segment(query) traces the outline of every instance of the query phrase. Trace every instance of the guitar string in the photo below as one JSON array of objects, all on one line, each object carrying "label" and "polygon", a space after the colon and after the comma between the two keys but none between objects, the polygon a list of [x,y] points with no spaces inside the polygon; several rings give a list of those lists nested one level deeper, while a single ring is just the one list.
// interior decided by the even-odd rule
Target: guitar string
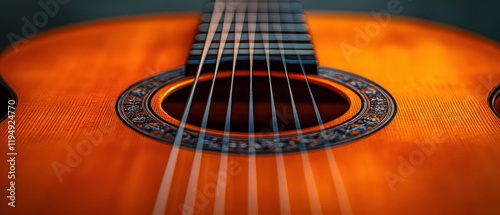
[{"label": "guitar string", "polygon": [[[224,10],[225,5],[218,0],[215,0],[214,7],[212,13],[213,14],[210,22],[210,26],[207,34],[205,43],[192,88],[191,88],[188,100],[186,104],[180,124],[170,152],[170,154],[166,165],[158,192],[153,210],[153,215],[165,214],[166,207],[168,202],[169,195],[176,166],[179,152],[179,148],[182,140],[187,118],[189,114],[199,77],[215,33],[214,33],[222,16],[220,11]],[[217,25],[213,24],[217,22]]]},{"label": "guitar string", "polygon": [[234,81],[235,76],[237,59],[242,32],[246,14],[247,6],[246,2],[239,4],[240,0],[236,0],[234,3],[237,8],[237,16],[235,20],[235,36],[233,53],[233,63],[232,67],[230,87],[226,116],[223,141],[223,146],[221,151],[221,155],[217,180],[214,208],[214,214],[224,214],[225,205],[226,199],[227,174],[228,158],[228,147],[229,143],[230,133],[232,106],[233,97]]},{"label": "guitar string", "polygon": [[249,122],[248,129],[249,133],[248,144],[248,187],[247,191],[248,195],[248,215],[254,215],[258,214],[257,186],[257,178],[255,150],[254,117],[253,90],[253,59],[254,55],[255,41],[256,27],[258,7],[259,1],[256,1],[251,4],[252,8],[248,9],[252,12],[248,14],[248,18],[249,42],[249,54],[250,60],[249,79]]},{"label": "guitar string", "polygon": [[[185,198],[184,205],[194,208],[196,203],[196,196],[200,170],[203,146],[206,141],[205,139],[206,131],[210,109],[219,68],[222,56],[233,20],[235,15],[235,9],[236,5],[232,2],[225,1],[225,6],[223,24],[220,40],[218,54],[209,94],[205,108],[202,120],[198,139],[195,151],[195,154],[191,168],[191,172],[189,178],[188,185]],[[186,209],[185,214],[190,214]]]},{"label": "guitar string", "polygon": [[[277,7],[278,12],[277,21],[273,25],[275,35],[280,53],[288,88],[292,110],[296,127],[297,134],[303,169],[306,181],[306,187],[308,192],[308,196],[309,202],[311,206],[311,214],[322,214],[322,211],[317,190],[316,184],[307,152],[307,149],[303,140],[303,134],[302,134],[300,121],[298,115],[297,109],[290,82],[286,60],[286,58],[283,49],[283,39],[281,34],[276,34],[276,32],[281,32],[281,24],[280,6]],[[296,37],[294,33],[292,33],[292,37]],[[293,17],[293,13],[291,16]]]},{"label": "guitar string", "polygon": [[[352,210],[345,187],[342,180],[335,157],[333,153],[333,149],[325,149],[326,152],[331,174],[333,180],[341,211],[342,214],[352,214]],[[327,141],[327,137],[322,118],[318,107],[310,86],[306,73],[301,55],[297,51],[297,56],[304,78],[306,84],[310,95],[315,113],[320,129],[321,134],[324,139],[324,143],[327,147],[331,146],[331,142]],[[294,49],[298,50],[296,43],[293,43]],[[291,9],[290,3],[291,4],[290,0],[287,0],[289,4],[286,5]],[[292,17],[293,21],[295,21],[295,17]]]},{"label": "guitar string", "polygon": [[[263,4],[264,12],[259,13],[259,19],[262,21],[259,23],[261,28],[265,33],[261,34],[263,38],[264,44],[264,50],[266,58],[267,72],[269,81],[270,93],[270,98],[272,115],[273,135],[273,143],[275,146],[280,143],[279,133],[276,110],[274,95],[272,84],[271,72],[269,52],[269,26],[270,28],[269,17],[268,4]],[[275,155],[278,174],[278,186],[280,202],[280,210],[281,214],[290,214],[291,212],[286,174],[285,166],[281,148],[280,146],[275,147]],[[267,22],[267,25],[263,24]]]}]

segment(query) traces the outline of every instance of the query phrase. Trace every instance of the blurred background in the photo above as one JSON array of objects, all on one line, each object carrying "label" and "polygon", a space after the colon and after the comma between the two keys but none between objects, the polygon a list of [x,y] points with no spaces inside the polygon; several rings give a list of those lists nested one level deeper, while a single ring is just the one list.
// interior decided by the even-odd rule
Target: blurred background
[{"label": "blurred background", "polygon": [[[59,4],[59,12],[49,15],[45,25],[37,29],[41,31],[69,24],[105,18],[141,14],[192,11],[200,11],[207,0],[129,0],[12,0],[3,0],[0,4],[0,51],[9,46],[14,35],[23,36],[22,30],[26,20],[32,20],[35,15],[44,9],[40,5],[58,2],[67,4]],[[363,12],[378,11],[386,9],[389,2],[400,2],[403,9],[399,15],[414,17],[439,22],[475,32],[498,42],[500,41],[500,0],[494,0],[368,0],[302,0],[305,10],[316,10],[338,12]]]}]

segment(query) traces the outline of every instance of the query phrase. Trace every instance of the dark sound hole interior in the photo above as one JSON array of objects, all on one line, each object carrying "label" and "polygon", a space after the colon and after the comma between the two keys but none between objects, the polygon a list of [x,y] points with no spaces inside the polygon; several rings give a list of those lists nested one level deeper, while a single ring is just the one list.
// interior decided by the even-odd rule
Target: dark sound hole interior
[{"label": "dark sound hole interior", "polygon": [[[254,133],[267,132],[273,132],[273,120],[271,106],[271,101],[269,80],[266,75],[265,77],[253,77],[253,96],[254,128]],[[230,131],[237,132],[249,132],[249,107],[250,77],[235,77],[234,83],[232,107],[230,125]],[[272,77],[272,83],[278,126],[278,131],[296,130],[297,127],[294,120],[292,105],[288,86],[286,78]],[[349,103],[344,97],[329,89],[319,85],[310,82],[311,88],[323,121],[327,122],[339,117],[347,111],[349,107]],[[224,131],[230,90],[231,79],[229,78],[217,78],[215,85],[206,128]],[[303,80],[290,80],[301,128],[305,128],[318,125],[318,121],[314,109],[309,91],[306,84]],[[201,125],[211,86],[211,80],[199,83],[198,82],[188,118],[187,123],[198,126]],[[192,86],[190,85],[175,92],[163,100],[162,106],[165,112],[178,120],[182,119],[182,115]]]},{"label": "dark sound hole interior", "polygon": [[497,98],[496,97],[494,104],[494,108],[498,116],[500,117],[500,92]]}]

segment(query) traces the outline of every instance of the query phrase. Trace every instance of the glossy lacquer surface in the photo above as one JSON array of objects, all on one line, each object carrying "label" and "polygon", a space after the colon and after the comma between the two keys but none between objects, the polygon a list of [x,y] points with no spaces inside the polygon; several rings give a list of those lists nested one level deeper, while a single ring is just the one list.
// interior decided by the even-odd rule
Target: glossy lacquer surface
[{"label": "glossy lacquer surface", "polygon": [[[500,79],[500,52],[498,44],[456,29],[395,17],[389,23],[380,23],[368,33],[365,27],[378,21],[372,17],[361,15],[337,15],[312,13],[306,14],[320,66],[336,68],[362,76],[378,84],[391,93],[397,103],[398,111],[392,122],[378,132],[340,147],[322,149],[306,152],[309,158],[319,200],[311,204],[308,199],[301,153],[283,154],[291,213],[296,214],[309,214],[313,205],[318,205],[324,214],[346,213],[363,214],[493,214],[499,212],[500,178],[500,120],[489,108],[487,96]],[[1,214],[148,214],[152,212],[171,146],[144,136],[126,126],[117,116],[114,106],[122,92],[134,83],[157,73],[183,66],[198,24],[198,14],[117,19],[74,26],[42,34],[15,50],[7,50],[0,59],[1,75],[19,97],[16,111],[16,208],[8,207],[6,197],[0,205]],[[248,156],[229,154],[225,207],[226,214],[245,214],[248,210]],[[258,212],[262,214],[280,213],[275,155],[258,155],[256,161]],[[215,199],[213,189],[219,169],[220,156],[215,153],[203,153],[194,210],[208,215],[213,212]],[[180,214],[194,153],[192,149],[181,148],[167,208],[167,214]],[[7,196],[9,162],[0,162],[2,194]],[[7,120],[0,124],[1,156],[6,160]],[[334,152],[338,174],[332,174],[327,151]],[[367,35],[361,36],[357,28]]]}]

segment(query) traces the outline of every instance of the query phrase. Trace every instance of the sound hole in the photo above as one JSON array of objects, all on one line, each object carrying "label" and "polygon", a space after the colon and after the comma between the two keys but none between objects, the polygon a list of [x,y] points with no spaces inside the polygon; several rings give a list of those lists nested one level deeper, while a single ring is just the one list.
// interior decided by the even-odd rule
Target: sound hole
[{"label": "sound hole", "polygon": [[[253,92],[254,132],[273,132],[273,116],[272,112],[270,86],[268,76],[253,76]],[[249,124],[250,78],[246,75],[235,77],[234,81],[232,107],[230,125],[230,132],[248,132]],[[310,86],[323,121],[327,122],[336,119],[347,111],[349,107],[348,100],[331,89],[315,82],[310,82]],[[290,94],[286,78],[273,76],[271,80],[274,98],[278,131],[297,130],[294,118]],[[217,77],[214,88],[207,124],[207,128],[221,131],[225,131],[226,116],[231,86],[231,77]],[[306,82],[298,76],[290,81],[301,129],[319,125],[313,104]],[[211,77],[197,84],[187,123],[197,126],[201,125],[211,86]],[[169,95],[163,100],[162,107],[165,112],[177,120],[181,120],[192,85],[186,85]]]},{"label": "sound hole", "polygon": [[494,94],[493,99],[493,104],[492,102],[493,106],[492,104],[494,110],[498,117],[499,116],[500,118],[500,84],[497,88],[496,94]]},{"label": "sound hole", "polygon": [[500,115],[500,98],[499,96],[496,100],[495,104],[495,108],[496,112]]}]

